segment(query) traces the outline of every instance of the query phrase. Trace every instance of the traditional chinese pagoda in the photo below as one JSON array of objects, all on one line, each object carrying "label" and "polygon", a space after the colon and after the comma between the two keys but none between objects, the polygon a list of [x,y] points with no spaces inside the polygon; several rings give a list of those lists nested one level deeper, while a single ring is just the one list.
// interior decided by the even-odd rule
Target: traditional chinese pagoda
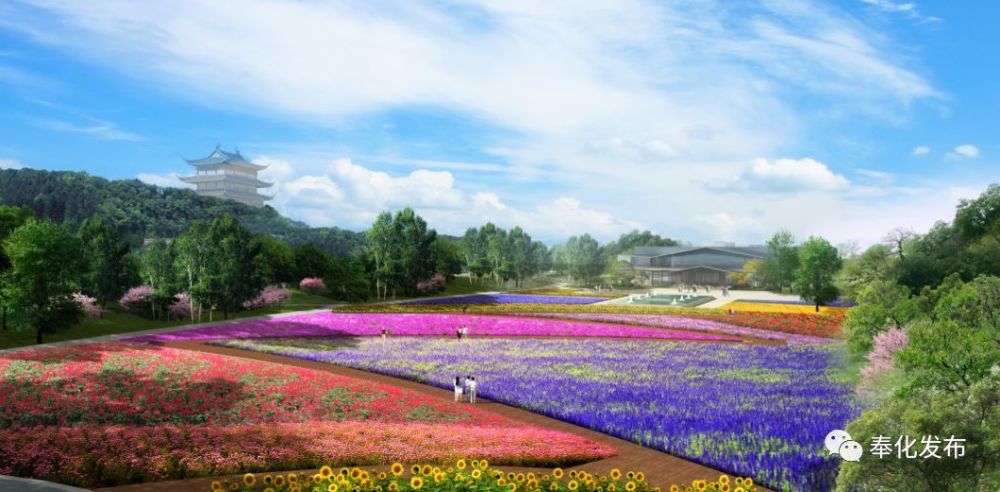
[{"label": "traditional chinese pagoda", "polygon": [[224,151],[217,145],[213,152],[205,158],[186,161],[197,169],[196,175],[179,178],[184,182],[196,185],[196,192],[200,195],[228,199],[256,207],[263,207],[265,202],[273,197],[259,193],[257,189],[270,187],[274,184],[258,180],[258,172],[266,168],[266,165],[260,165],[248,162],[240,153],[238,149],[233,153]]}]

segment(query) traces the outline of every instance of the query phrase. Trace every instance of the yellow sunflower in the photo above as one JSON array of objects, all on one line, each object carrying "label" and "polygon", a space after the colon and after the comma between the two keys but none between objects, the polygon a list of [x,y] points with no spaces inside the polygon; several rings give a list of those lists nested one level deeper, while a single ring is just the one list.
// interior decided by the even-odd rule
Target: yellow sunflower
[{"label": "yellow sunflower", "polygon": [[256,484],[256,477],[252,473],[248,473],[243,476],[243,482],[248,486],[252,486]]},{"label": "yellow sunflower", "polygon": [[555,468],[552,473],[552,474],[556,479],[560,479],[564,476],[564,471],[560,468]]},{"label": "yellow sunflower", "polygon": [[645,476],[643,472],[637,472],[635,475],[635,479],[639,482],[644,482],[645,480]]},{"label": "yellow sunflower", "polygon": [[329,466],[325,466],[325,465],[320,468],[319,473],[322,477],[329,477],[333,475],[333,471]]},{"label": "yellow sunflower", "polygon": [[221,482],[217,480],[216,480],[211,483],[212,492],[213,491],[221,490],[224,488]]},{"label": "yellow sunflower", "polygon": [[410,483],[411,488],[415,490],[420,490],[423,486],[423,479],[420,477],[415,476],[411,478]]},{"label": "yellow sunflower", "polygon": [[472,471],[471,474],[474,479],[479,479],[482,473],[481,470],[477,469],[476,469]]},{"label": "yellow sunflower", "polygon": [[622,472],[619,469],[615,468],[610,471],[610,475],[613,479],[617,480],[622,476]]},{"label": "yellow sunflower", "polygon": [[339,487],[338,486],[336,483],[330,483],[327,488],[327,491],[330,492],[338,492]]},{"label": "yellow sunflower", "polygon": [[576,480],[570,480],[567,485],[567,487],[570,491],[574,491],[577,490],[579,484],[578,484]]},{"label": "yellow sunflower", "polygon": [[460,470],[462,470],[466,468],[466,461],[463,459],[459,459],[456,463],[456,467]]},{"label": "yellow sunflower", "polygon": [[628,481],[625,486],[626,490],[629,492],[633,492],[636,488],[636,484],[632,481]]},{"label": "yellow sunflower", "polygon": [[389,483],[388,490],[391,492],[396,492],[400,489],[399,488],[398,484],[394,481]]},{"label": "yellow sunflower", "polygon": [[429,475],[432,473],[433,469],[434,468],[429,465],[424,465],[422,469],[421,470],[421,474],[424,475]]},{"label": "yellow sunflower", "polygon": [[274,477],[274,482],[273,480],[274,485],[280,487],[284,485],[286,481],[285,477],[282,475],[278,475]]}]

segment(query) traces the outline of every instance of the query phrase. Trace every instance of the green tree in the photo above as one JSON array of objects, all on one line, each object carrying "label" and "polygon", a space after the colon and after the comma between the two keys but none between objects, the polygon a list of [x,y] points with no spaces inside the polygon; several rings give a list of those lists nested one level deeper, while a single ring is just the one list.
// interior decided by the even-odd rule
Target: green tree
[{"label": "green tree", "polygon": [[795,273],[794,287],[802,299],[814,302],[817,313],[821,304],[837,299],[838,292],[834,282],[835,276],[840,269],[842,261],[839,256],[838,251],[825,239],[818,237],[811,237],[800,246],[798,251],[799,259],[799,267]]},{"label": "green tree", "polygon": [[178,284],[177,271],[174,266],[178,254],[174,243],[163,240],[156,240],[149,244],[141,257],[141,273],[142,281],[153,289],[153,304],[152,308],[155,320],[160,310],[171,302],[177,292]]},{"label": "green tree", "polygon": [[87,270],[82,281],[82,291],[94,296],[102,307],[121,298],[125,291],[139,282],[139,262],[131,253],[128,244],[121,240],[116,231],[109,222],[96,216],[84,221],[79,232],[81,240],[86,253]]},{"label": "green tree", "polygon": [[294,248],[293,256],[295,281],[299,281],[304,278],[326,278],[332,275],[336,267],[333,258],[323,250],[312,244],[306,244]]},{"label": "green tree", "polygon": [[849,332],[849,345],[855,352],[864,353],[871,350],[873,337],[890,328],[902,328],[922,315],[918,302],[910,296],[908,289],[889,280],[874,280],[856,296],[858,306],[848,311],[844,324]]},{"label": "green tree", "polygon": [[[11,267],[9,259],[3,251],[2,244],[13,231],[18,227],[24,224],[32,215],[31,210],[26,207],[12,207],[0,205],[0,282]],[[3,295],[3,287],[1,282],[0,284],[0,325],[3,331],[7,330],[7,324],[8,308],[7,303]]]},{"label": "green tree", "polygon": [[727,274],[727,280],[732,284],[738,286],[752,286],[762,278],[766,265],[765,261],[761,259],[752,259],[745,263],[741,271],[733,272]]},{"label": "green tree", "polygon": [[769,252],[763,273],[765,282],[782,293],[785,286],[791,284],[795,278],[795,273],[798,268],[801,257],[795,245],[794,237],[788,230],[780,229],[766,243]]},{"label": "green tree", "polygon": [[433,245],[433,249],[436,262],[434,270],[450,279],[461,272],[463,264],[461,248],[459,242],[442,236],[438,236]]},{"label": "green tree", "polygon": [[899,365],[911,374],[913,387],[934,387],[950,390],[955,388],[968,387],[1000,368],[1000,278],[983,276],[948,293],[941,299],[936,308],[936,321],[917,324],[909,330],[909,345],[896,355]]},{"label": "green tree", "polygon": [[856,300],[861,290],[876,281],[896,282],[898,275],[898,262],[887,245],[877,244],[870,247],[857,257],[846,260],[843,268],[837,276],[836,282],[843,296],[848,299]]},{"label": "green tree", "polygon": [[393,214],[386,212],[380,214],[373,225],[366,232],[368,243],[366,254],[371,259],[376,287],[376,298],[386,299],[391,291],[393,298],[397,292],[407,294],[416,293],[416,284],[420,281],[430,278],[435,272],[437,264],[434,247],[437,237],[436,231],[427,228],[427,223],[408,207]]},{"label": "green tree", "polygon": [[9,300],[12,318],[17,326],[27,328],[36,332],[36,343],[43,343],[43,334],[50,334],[67,328],[80,321],[82,314],[81,307],[72,299],[72,294],[79,290],[79,281],[84,271],[85,265],[81,253],[82,245],[79,239],[65,227],[42,220],[30,219],[23,225],[13,230],[3,244],[3,249],[12,267],[5,273],[4,297]]},{"label": "green tree", "polygon": [[892,436],[893,443],[896,438],[908,436],[917,440],[916,451],[923,447],[919,440],[924,436],[937,436],[941,440],[953,437],[964,439],[964,456],[958,459],[946,456],[943,441],[937,451],[941,459],[897,457],[895,451],[881,458],[867,455],[858,462],[842,462],[837,480],[837,492],[872,491],[952,492],[986,492],[998,490],[1000,486],[1000,383],[1000,377],[993,375],[953,392],[945,392],[934,389],[921,389],[910,395],[891,399],[864,412],[861,417],[850,423],[846,429],[856,442],[867,443],[877,436]]},{"label": "green tree", "polygon": [[987,235],[991,236],[996,242],[1000,242],[1000,202],[1000,184],[992,183],[980,196],[973,200],[961,200],[957,208],[954,225],[961,237],[970,242]]},{"label": "green tree", "polygon": [[461,248],[465,264],[469,274],[470,282],[483,279],[485,277],[492,274],[492,269],[487,257],[489,244],[489,238],[481,232],[487,227],[496,228],[490,223],[479,228],[471,228],[467,229],[461,240]]},{"label": "green tree", "polygon": [[275,284],[285,282],[294,283],[302,279],[296,275],[296,258],[294,249],[286,242],[266,234],[258,234],[255,238],[261,245],[265,266],[264,280],[266,284]]},{"label": "green tree", "polygon": [[262,246],[247,229],[242,226],[231,216],[227,215],[214,220],[208,230],[208,238],[209,251],[199,293],[215,307],[223,309],[224,319],[228,319],[230,313],[240,310],[243,303],[257,295],[263,287],[267,268]]},{"label": "green tree", "polygon": [[588,234],[570,237],[565,246],[566,256],[568,263],[568,271],[571,277],[578,283],[584,283],[592,281],[600,275],[604,268],[605,258],[596,240]]},{"label": "green tree", "polygon": [[331,297],[335,299],[351,302],[361,302],[367,300],[369,291],[369,286],[364,265],[361,261],[342,257],[333,261],[332,269],[327,277],[323,277]]},{"label": "green tree", "polygon": [[604,254],[610,257],[614,257],[619,254],[630,253],[637,247],[675,246],[679,244],[676,240],[662,237],[647,230],[644,231],[634,230],[630,232],[620,235],[616,241],[613,241],[604,246]]},{"label": "green tree", "polygon": [[[209,224],[202,222],[194,222],[190,228],[175,241],[176,248],[175,265],[179,282],[188,294],[192,319],[194,321],[196,314],[199,320],[203,311],[204,301],[207,297],[203,280],[212,249],[209,240]],[[197,310],[195,305],[196,301],[198,303]]]},{"label": "green tree", "polygon": [[617,287],[630,287],[633,280],[637,278],[638,272],[630,262],[622,260],[609,262],[606,274],[611,284]]}]

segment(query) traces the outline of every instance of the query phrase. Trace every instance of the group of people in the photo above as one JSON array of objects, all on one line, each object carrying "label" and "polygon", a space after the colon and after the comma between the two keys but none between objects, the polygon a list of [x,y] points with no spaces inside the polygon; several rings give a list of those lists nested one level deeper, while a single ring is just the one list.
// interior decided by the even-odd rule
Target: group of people
[{"label": "group of people", "polygon": [[463,339],[468,338],[468,327],[463,326],[463,327],[456,328],[456,335],[457,339]]},{"label": "group of people", "polygon": [[680,285],[677,289],[681,292],[688,292],[697,293],[703,288],[705,292],[711,292],[711,286],[684,285]]},{"label": "group of people", "polygon": [[467,376],[463,378],[461,377],[456,377],[454,383],[454,394],[455,402],[467,401],[470,403],[476,403],[477,387],[478,383],[476,382],[475,377]]},{"label": "group of people", "polygon": [[392,334],[391,330],[390,330],[386,328],[382,328],[380,334],[383,339],[385,339]]}]

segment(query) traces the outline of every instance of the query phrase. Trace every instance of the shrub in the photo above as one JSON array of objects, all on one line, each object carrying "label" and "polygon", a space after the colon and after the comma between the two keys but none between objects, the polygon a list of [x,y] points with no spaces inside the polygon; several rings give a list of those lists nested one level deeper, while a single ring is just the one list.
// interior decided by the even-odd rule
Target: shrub
[{"label": "shrub", "polygon": [[244,309],[252,310],[279,306],[291,298],[291,292],[276,285],[269,285],[264,288],[256,297],[243,303]]},{"label": "shrub", "polygon": [[437,273],[429,279],[418,282],[416,286],[417,290],[422,293],[428,293],[439,292],[445,289],[446,279],[444,275]]},{"label": "shrub", "polygon": [[100,317],[102,312],[96,303],[96,299],[94,298],[78,292],[73,294],[73,300],[78,304],[79,304],[82,310],[87,317]]},{"label": "shrub", "polygon": [[151,305],[153,298],[153,288],[149,286],[143,285],[129,289],[122,297],[119,301],[119,304],[126,309],[136,311],[146,309]]},{"label": "shrub", "polygon": [[325,292],[327,287],[324,281],[320,278],[308,277],[302,279],[299,284],[299,289],[309,294],[320,294]]}]

